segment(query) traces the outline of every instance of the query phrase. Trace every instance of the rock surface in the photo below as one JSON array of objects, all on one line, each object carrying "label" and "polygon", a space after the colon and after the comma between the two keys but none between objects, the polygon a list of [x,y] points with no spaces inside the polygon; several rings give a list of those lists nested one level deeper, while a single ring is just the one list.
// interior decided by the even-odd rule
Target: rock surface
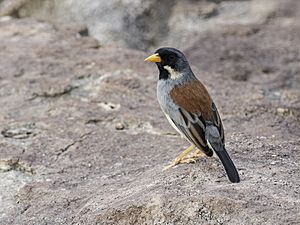
[{"label": "rock surface", "polygon": [[29,19],[0,21],[0,133],[0,225],[85,224],[233,224],[300,224],[300,153],[300,25],[294,20],[286,18],[268,24],[230,25],[196,36],[184,50],[196,75],[206,84],[218,107],[224,122],[227,147],[241,174],[241,183],[233,185],[229,183],[217,158],[204,158],[194,164],[182,165],[165,172],[160,171],[188,144],[175,133],[160,110],[156,98],[157,70],[154,65],[144,64],[143,59],[148,53],[116,47],[101,47],[95,39],[81,35],[85,29],[71,26],[63,28]]},{"label": "rock surface", "polygon": [[180,48],[184,48],[189,43],[198,35],[209,30],[213,30],[219,27],[230,24],[261,24],[275,17],[289,17],[298,14],[299,16],[300,4],[295,0],[254,0],[250,1],[244,0],[237,1],[211,0],[206,1],[184,0],[167,0],[163,1],[157,0],[112,0],[108,1],[82,0],[10,0],[4,0],[0,6],[0,16],[12,15],[16,17],[31,17],[36,19],[58,24],[78,23],[79,26],[86,26],[89,34],[99,40],[101,45],[112,46],[126,47],[143,50],[148,49],[154,49],[162,45],[166,45]]}]

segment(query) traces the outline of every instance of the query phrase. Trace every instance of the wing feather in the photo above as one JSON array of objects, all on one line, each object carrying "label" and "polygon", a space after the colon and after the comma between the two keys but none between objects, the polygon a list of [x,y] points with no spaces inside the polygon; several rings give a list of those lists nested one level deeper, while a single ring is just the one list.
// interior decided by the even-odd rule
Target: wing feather
[{"label": "wing feather", "polygon": [[206,155],[211,156],[212,156],[213,152],[212,151],[207,144],[205,137],[205,126],[202,121],[201,115],[197,115],[192,113],[188,113],[185,109],[179,108],[177,114],[177,115],[173,117],[178,119],[176,120],[172,119],[173,124],[176,126],[187,139],[189,141],[203,151]]},{"label": "wing feather", "polygon": [[212,106],[210,107],[212,107],[213,115],[213,121],[212,121],[214,125],[218,128],[218,129],[223,145],[225,142],[224,130],[223,126],[220,116],[216,107],[214,103],[215,102],[212,102]]},{"label": "wing feather", "polygon": [[183,85],[178,85],[174,87],[171,93],[172,98],[178,107],[178,110],[172,119],[175,125],[182,133],[187,139],[199,148],[203,150],[207,155],[212,155],[213,153],[207,144],[205,133],[207,122],[212,123],[217,127],[223,144],[224,142],[224,132],[222,122],[219,115],[217,108],[212,100],[203,84],[197,80],[192,81],[194,82]]}]

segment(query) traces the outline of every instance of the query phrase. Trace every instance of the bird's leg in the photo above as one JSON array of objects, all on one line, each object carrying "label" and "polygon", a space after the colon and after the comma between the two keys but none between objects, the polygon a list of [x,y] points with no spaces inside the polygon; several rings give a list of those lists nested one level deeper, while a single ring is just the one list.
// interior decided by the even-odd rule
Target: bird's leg
[{"label": "bird's leg", "polygon": [[186,157],[179,162],[182,163],[192,163],[196,162],[196,159],[202,158],[206,156],[200,149],[197,149],[190,157]]},{"label": "bird's leg", "polygon": [[[182,163],[182,162],[182,161],[186,161],[188,159],[184,159],[186,155],[188,155],[193,149],[194,151],[195,146],[193,145],[192,145],[186,149],[177,157],[175,159],[172,163],[164,168],[163,171],[167,170],[178,164]],[[190,159],[189,163],[191,162],[195,162],[195,160],[194,159]],[[183,162],[183,163],[187,163],[188,162]]]},{"label": "bird's leg", "polygon": [[192,158],[202,158],[206,156],[204,153],[202,153],[204,152],[199,149],[197,149],[193,154],[191,157]]}]

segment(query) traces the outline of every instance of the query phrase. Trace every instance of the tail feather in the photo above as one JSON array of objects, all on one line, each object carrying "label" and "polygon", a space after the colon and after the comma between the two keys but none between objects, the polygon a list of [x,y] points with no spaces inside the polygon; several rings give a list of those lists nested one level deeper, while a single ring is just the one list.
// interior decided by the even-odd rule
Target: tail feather
[{"label": "tail feather", "polygon": [[240,178],[237,170],[234,164],[229,155],[224,147],[223,146],[223,150],[219,151],[215,151],[215,152],[220,159],[224,167],[228,177],[230,181],[234,183],[238,183],[240,182]]},{"label": "tail feather", "polygon": [[236,183],[240,182],[240,178],[237,170],[234,164],[226,150],[223,142],[222,141],[218,130],[217,127],[212,124],[208,123],[206,129],[205,136],[208,144],[210,148],[214,150],[214,151],[220,159],[224,167],[228,177],[231,182]]}]

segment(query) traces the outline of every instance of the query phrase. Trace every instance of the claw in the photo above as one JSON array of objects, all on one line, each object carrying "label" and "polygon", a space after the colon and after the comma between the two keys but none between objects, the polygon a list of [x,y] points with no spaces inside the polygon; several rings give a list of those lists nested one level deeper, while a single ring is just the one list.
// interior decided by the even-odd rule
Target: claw
[{"label": "claw", "polygon": [[189,157],[185,157],[196,147],[192,145],[184,151],[177,157],[176,158],[171,164],[163,168],[163,171],[165,171],[172,168],[173,167],[179,164],[184,164],[195,163],[196,161],[196,159],[204,157],[205,155],[202,151],[198,150],[197,150]]}]

